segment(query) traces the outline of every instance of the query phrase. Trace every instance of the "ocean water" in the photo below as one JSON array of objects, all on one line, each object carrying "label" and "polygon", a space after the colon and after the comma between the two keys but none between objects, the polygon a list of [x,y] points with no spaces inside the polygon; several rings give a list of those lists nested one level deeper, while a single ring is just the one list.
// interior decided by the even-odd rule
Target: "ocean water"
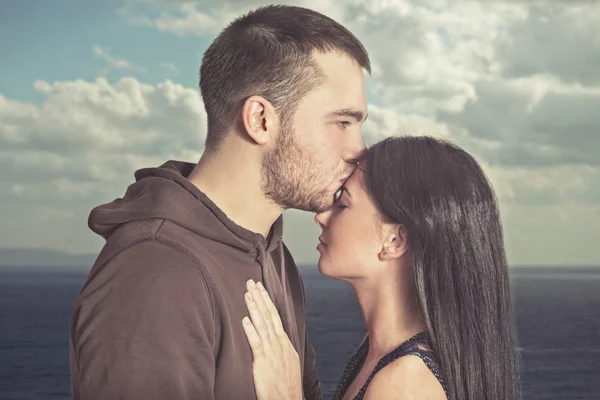
[{"label": "ocean water", "polygon": [[[600,399],[600,269],[554,269],[520,270],[512,272],[512,283],[516,308],[516,318],[523,363],[522,374],[523,398],[527,400],[556,399],[567,400]],[[25,399],[70,399],[70,392],[68,346],[69,313],[88,272],[80,270],[52,270],[40,268],[0,268],[0,400]],[[322,277],[314,267],[302,268],[307,294],[307,319],[309,335],[317,351],[317,365],[326,399],[330,398],[348,359],[364,335],[364,326],[353,291],[347,284]]]}]

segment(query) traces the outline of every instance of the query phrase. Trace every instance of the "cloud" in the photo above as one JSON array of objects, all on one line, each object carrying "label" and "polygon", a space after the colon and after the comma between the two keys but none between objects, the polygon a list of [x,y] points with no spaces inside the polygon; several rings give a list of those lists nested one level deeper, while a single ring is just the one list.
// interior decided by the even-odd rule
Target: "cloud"
[{"label": "cloud", "polygon": [[433,116],[438,109],[450,112],[460,111],[468,101],[476,98],[474,84],[483,77],[493,73],[499,68],[494,56],[492,39],[514,19],[521,18],[524,11],[521,5],[472,2],[390,2],[378,0],[368,3],[357,3],[348,7],[347,18],[349,27],[363,42],[370,53],[374,66],[374,76],[372,82],[375,91],[385,105],[391,104],[407,112]]},{"label": "cloud", "polygon": [[34,82],[35,89],[46,97],[42,106],[12,101],[0,96],[0,145],[4,153],[23,151],[49,152],[63,156],[72,156],[92,153],[115,154],[131,153],[161,156],[191,149],[200,150],[205,136],[205,119],[203,105],[198,92],[167,80],[154,86],[141,83],[131,76],[111,85],[104,77],[91,82],[79,80],[50,83],[43,81]]},{"label": "cloud", "polygon": [[[347,25],[363,42],[369,51],[374,65],[373,78],[367,81],[379,104],[389,110],[396,121],[420,118],[426,130],[431,130],[430,120],[440,134],[458,139],[472,152],[491,163],[512,167],[537,168],[580,164],[597,166],[600,160],[594,152],[600,145],[600,120],[596,115],[599,108],[600,72],[597,67],[600,53],[599,3],[533,2],[444,2],[375,1],[367,3],[344,2]],[[569,25],[574,27],[574,36],[563,34]]]},{"label": "cloud", "polygon": [[369,115],[363,126],[362,132],[367,145],[371,145],[389,136],[412,135],[426,135],[451,139],[452,135],[448,126],[433,119],[416,114],[403,114],[398,109],[373,105],[369,105]]},{"label": "cloud", "polygon": [[[514,151],[506,148],[502,141],[497,142],[471,135],[467,129],[459,130],[441,120],[432,119],[417,115],[403,115],[394,109],[370,105],[368,118],[363,127],[363,135],[368,146],[386,137],[406,135],[428,135],[453,142],[467,151],[479,162],[490,179],[500,200],[505,203],[534,206],[539,205],[591,205],[600,205],[600,186],[593,184],[600,181],[600,168],[580,161],[568,164],[553,164],[541,165],[534,163],[534,167],[527,163],[497,163],[499,155],[506,157],[516,156]],[[535,147],[531,145],[532,151],[538,151]],[[593,146],[589,152],[595,152]],[[586,143],[579,145],[584,148]],[[518,143],[518,139],[513,139]]]},{"label": "cloud", "polygon": [[0,192],[0,225],[11,229],[0,230],[0,241],[4,246],[40,243],[50,247],[66,249],[75,246],[82,251],[96,251],[100,242],[86,227],[88,212],[95,206],[122,196],[127,185],[133,182],[133,172],[138,168],[159,165],[169,159],[196,161],[200,157],[206,133],[204,108],[197,90],[183,87],[168,80],[154,85],[142,84],[134,78],[124,78],[115,83],[99,78],[90,82],[81,80],[54,82],[37,81],[34,86],[44,97],[43,103],[39,105],[11,100],[0,95],[0,170],[11,172],[0,174],[0,183],[5,189]]},{"label": "cloud", "polygon": [[[36,88],[45,95],[45,102],[39,106],[0,97],[0,169],[13,173],[0,175],[0,183],[7,189],[0,193],[0,223],[12,229],[0,231],[0,241],[6,245],[43,244],[47,247],[95,252],[103,242],[86,227],[87,214],[95,206],[122,196],[136,169],[159,164],[171,158],[195,161],[199,157],[205,135],[204,111],[197,91],[168,81],[155,85],[143,84],[133,78],[125,78],[115,83],[100,78],[95,81],[36,82]],[[528,254],[519,240],[528,240],[530,248],[541,248],[544,236],[535,235],[536,230],[553,226],[567,233],[571,224],[587,222],[582,231],[591,232],[600,218],[600,192],[590,183],[600,179],[597,169],[588,166],[529,169],[513,169],[491,164],[479,157],[500,198],[504,220],[510,233],[511,259],[532,261],[545,259]],[[392,109],[370,105],[370,117],[364,128],[365,137],[372,143],[390,135],[405,134],[428,134],[449,139],[466,148],[473,147],[470,136],[458,136],[445,123],[417,115],[402,115]],[[312,263],[316,260],[315,243],[308,238],[318,236],[319,229],[312,220],[312,214],[286,210],[286,240],[300,263]],[[591,263],[591,252],[584,247],[584,252],[571,260]],[[528,227],[524,230],[516,229],[527,210]],[[552,236],[550,244],[558,247],[560,241]],[[587,209],[590,214],[584,220],[581,209]],[[531,219],[534,214],[541,220]]]},{"label": "cloud", "polygon": [[[344,24],[362,40],[371,54],[374,66],[374,89],[385,103],[401,103],[410,112],[460,111],[467,101],[476,99],[474,84],[480,79],[501,74],[510,79],[548,72],[568,82],[568,77],[577,77],[588,83],[598,80],[597,66],[600,55],[600,34],[596,27],[600,25],[600,4],[592,2],[536,1],[453,2],[444,0],[426,1],[400,0],[396,1],[378,0],[363,2],[353,0],[327,1],[306,0],[281,2],[311,8],[324,13]],[[163,31],[183,36],[215,35],[233,19],[250,10],[269,3],[255,0],[225,0],[217,3],[207,0],[194,1],[130,0],[123,15],[143,17],[147,24]],[[567,30],[574,35],[564,35]]]},{"label": "cloud", "polygon": [[600,120],[597,115],[600,108],[600,87],[583,87],[579,85],[567,85],[550,76],[534,76],[510,81],[495,80],[478,82],[476,86],[477,100],[468,102],[460,113],[448,113],[440,112],[438,116],[440,120],[459,130],[467,130],[471,137],[496,145],[480,148],[481,154],[491,163],[509,166],[538,168],[548,166],[571,165],[591,165],[600,166],[600,159],[596,153],[600,147]]},{"label": "cloud", "polygon": [[507,168],[492,166],[484,160],[480,159],[497,192],[500,201],[508,205],[530,206],[534,208],[540,206],[563,206],[566,211],[571,207],[588,206],[592,207],[596,206],[600,207],[600,187],[592,183],[600,181],[600,169],[588,166],[560,166],[534,169],[524,168]]},{"label": "cloud", "polygon": [[93,53],[98,57],[104,59],[108,63],[110,67],[120,69],[131,69],[132,67],[131,63],[128,60],[116,58],[112,56],[104,49],[97,45],[93,47]]},{"label": "cloud", "polygon": [[116,57],[110,54],[108,50],[97,45],[92,47],[92,51],[95,57],[99,58],[105,61],[107,65],[97,74],[100,76],[105,77],[111,72],[115,70],[127,71],[136,72],[146,72],[146,68],[134,65],[133,63],[125,59]]},{"label": "cloud", "polygon": [[179,15],[176,16],[164,14],[155,19],[153,23],[160,31],[172,33],[179,36],[198,35],[202,35],[222,28],[215,16],[199,11],[194,4],[188,3],[184,3],[180,5]]},{"label": "cloud", "polygon": [[600,72],[597,67],[600,60],[600,4],[596,2],[519,2],[523,12],[511,20],[487,40],[494,67],[471,83],[474,96],[468,99],[460,110],[436,110],[436,119],[447,124],[453,132],[461,132],[472,137],[473,143],[479,143],[478,153],[490,163],[512,168],[540,168],[559,169],[564,166],[573,166],[574,171],[580,166],[600,166],[597,150],[600,146],[600,120],[597,115],[600,104]]},{"label": "cloud", "polygon": [[586,85],[600,85],[600,75],[597,70],[600,63],[600,2],[562,2],[537,2],[528,7],[527,18],[517,21],[505,32],[496,38],[495,44],[498,57],[502,62],[502,74],[509,78],[519,78],[542,73],[552,74],[568,84],[579,83]]},{"label": "cloud", "polygon": [[[373,98],[363,132],[369,144],[391,135],[424,134],[450,139],[475,156],[489,176],[500,200],[509,256],[512,263],[598,263],[597,248],[592,242],[600,222],[600,169],[596,152],[600,147],[600,121],[597,116],[600,94],[598,3],[553,1],[455,2],[444,0],[420,1],[284,1],[314,9],[341,21],[365,43],[373,61],[373,76],[366,80]],[[0,196],[0,226],[11,227],[0,231],[2,245],[35,245],[95,252],[102,242],[85,227],[90,208],[121,196],[137,168],[159,164],[171,158],[195,161],[201,153],[206,132],[204,110],[197,90],[178,85],[168,80],[151,86],[129,76],[113,83],[103,77],[92,81],[35,82],[35,89],[44,97],[41,105],[17,101],[0,95],[0,170],[12,172],[0,175]],[[130,22],[180,37],[213,37],[235,17],[266,3],[252,0],[198,1],[130,0],[118,12]],[[315,262],[314,244],[318,231],[311,214],[286,210],[286,239],[299,262]],[[91,51],[111,68],[138,74],[136,64],[111,54],[107,48],[96,46]],[[167,62],[159,65],[171,74],[178,74],[180,66]]]},{"label": "cloud", "polygon": [[160,67],[162,67],[165,71],[167,75],[171,75],[180,76],[181,74],[181,70],[172,63],[160,63]]},{"label": "cloud", "polygon": [[[160,0],[130,0],[122,7],[117,12],[126,20],[135,25],[151,27],[163,32],[179,36],[215,36],[235,18],[251,10],[271,3],[258,0],[230,0],[215,2],[211,0],[180,0],[176,1]],[[310,0],[283,0],[276,3],[298,6],[308,7],[327,14],[331,17],[340,16],[340,9],[333,0],[326,0],[318,2]]]}]

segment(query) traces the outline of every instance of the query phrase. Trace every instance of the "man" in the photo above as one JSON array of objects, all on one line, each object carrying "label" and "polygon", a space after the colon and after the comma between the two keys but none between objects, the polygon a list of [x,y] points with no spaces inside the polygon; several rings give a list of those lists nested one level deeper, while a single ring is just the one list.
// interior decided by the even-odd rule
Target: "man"
[{"label": "man", "polygon": [[304,290],[299,272],[282,240],[282,211],[289,208],[318,212],[330,207],[334,194],[354,169],[353,161],[365,146],[359,129],[367,114],[363,69],[370,71],[369,57],[360,42],[342,26],[317,12],[297,7],[271,6],[258,9],[232,22],[209,47],[203,58],[200,73],[200,87],[208,118],[208,130],[204,152],[198,164],[170,161],[160,167],[138,170],[123,199],[97,207],[90,213],[89,227],[107,240],[74,307],[71,323],[71,374],[74,399],[255,399],[251,364],[252,356],[240,322],[247,313],[243,298],[246,280],[262,281],[273,299],[301,361],[305,399],[312,400],[322,397],[314,361],[314,350],[306,336]]}]

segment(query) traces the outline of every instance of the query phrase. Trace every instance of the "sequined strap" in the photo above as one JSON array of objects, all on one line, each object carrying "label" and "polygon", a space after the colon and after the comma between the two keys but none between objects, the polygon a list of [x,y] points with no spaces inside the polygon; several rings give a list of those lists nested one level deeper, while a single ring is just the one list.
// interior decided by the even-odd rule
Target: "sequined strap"
[{"label": "sequined strap", "polygon": [[437,359],[433,351],[429,351],[421,349],[417,347],[406,353],[405,355],[413,355],[418,357],[422,359],[425,364],[428,368],[433,374],[440,383],[448,398],[448,393],[445,381],[443,377],[439,368],[439,364]]},{"label": "sequined strap", "polygon": [[356,351],[350,358],[343,373],[342,377],[339,382],[332,398],[332,400],[340,400],[343,396],[354,379],[358,371],[358,369],[364,358],[368,349],[368,336],[367,336]]},{"label": "sequined strap", "polygon": [[[354,400],[362,400],[371,381],[378,372],[393,361],[407,354],[407,352],[417,348],[418,344],[427,344],[427,336],[426,332],[420,332],[404,342],[394,350],[382,357],[379,361],[374,369],[365,382],[363,386],[354,398]],[[368,338],[367,338],[366,342],[368,342]],[[368,343],[367,344],[368,349]]]},{"label": "sequined strap", "polygon": [[[354,398],[354,400],[362,400],[365,394],[369,384],[374,377],[376,373],[393,361],[403,356],[410,355],[414,355],[421,358],[441,384],[447,394],[446,386],[439,370],[437,361],[433,352],[421,349],[417,346],[420,344],[428,345],[428,336],[426,332],[420,332],[403,343],[398,347],[380,359],[375,368],[365,382],[363,386]],[[362,363],[367,354],[369,338],[367,336],[362,344],[350,359],[334,394],[333,400],[340,400],[343,396],[352,382],[355,378]]]}]

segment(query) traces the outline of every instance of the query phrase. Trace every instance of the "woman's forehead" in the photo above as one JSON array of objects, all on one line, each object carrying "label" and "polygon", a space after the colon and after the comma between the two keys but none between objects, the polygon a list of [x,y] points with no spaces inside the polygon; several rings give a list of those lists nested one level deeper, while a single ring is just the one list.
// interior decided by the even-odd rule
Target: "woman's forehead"
[{"label": "woman's forehead", "polygon": [[361,181],[362,178],[363,180],[363,175],[365,170],[359,167],[357,167],[346,182],[344,186],[348,187],[349,185],[351,189],[355,188],[354,189],[358,188],[362,186]]}]

